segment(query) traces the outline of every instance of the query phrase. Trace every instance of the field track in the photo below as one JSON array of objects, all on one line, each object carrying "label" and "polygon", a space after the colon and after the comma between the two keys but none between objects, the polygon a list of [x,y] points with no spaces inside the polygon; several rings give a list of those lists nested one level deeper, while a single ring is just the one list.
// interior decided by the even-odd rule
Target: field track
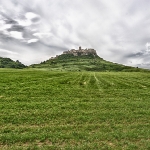
[{"label": "field track", "polygon": [[46,70],[21,70],[1,69],[0,72],[0,149],[11,149],[9,150],[24,149],[43,150],[56,149],[73,149],[77,150],[86,149],[104,149],[108,150],[112,149],[137,150],[137,149],[146,150],[150,150],[150,73],[130,72],[53,72]]}]

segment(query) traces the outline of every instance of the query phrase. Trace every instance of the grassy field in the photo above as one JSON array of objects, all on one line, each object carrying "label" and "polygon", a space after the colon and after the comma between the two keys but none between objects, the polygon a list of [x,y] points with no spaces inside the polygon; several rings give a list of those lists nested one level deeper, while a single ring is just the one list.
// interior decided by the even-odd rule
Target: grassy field
[{"label": "grassy field", "polygon": [[135,150],[139,149],[144,150],[150,150],[150,73],[130,72],[100,72],[53,72],[45,70],[21,70],[1,69],[0,72],[0,149],[20,150],[24,149],[33,150],[66,149],[68,150],[73,149],[77,150],[86,149],[119,150]]}]

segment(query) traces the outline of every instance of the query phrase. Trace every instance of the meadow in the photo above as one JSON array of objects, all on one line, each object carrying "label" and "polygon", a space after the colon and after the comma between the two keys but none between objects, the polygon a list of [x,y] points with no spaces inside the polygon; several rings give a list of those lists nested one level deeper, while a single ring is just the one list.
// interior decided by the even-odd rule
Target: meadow
[{"label": "meadow", "polygon": [[0,69],[0,149],[5,150],[31,150],[58,150],[62,149],[69,150],[88,150],[86,149],[103,150],[150,150],[150,73],[142,72],[68,72],[63,71],[56,72],[47,70],[29,69],[18,70],[12,69]]}]

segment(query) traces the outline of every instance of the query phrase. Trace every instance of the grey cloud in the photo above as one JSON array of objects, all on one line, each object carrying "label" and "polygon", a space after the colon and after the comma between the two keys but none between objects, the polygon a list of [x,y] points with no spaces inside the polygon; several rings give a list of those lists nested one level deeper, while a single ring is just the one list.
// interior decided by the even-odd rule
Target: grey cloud
[{"label": "grey cloud", "polygon": [[[101,0],[68,0],[62,1],[58,0],[52,1],[54,0],[31,0],[33,1],[25,0],[17,0],[13,1],[7,0],[2,0],[0,3],[3,9],[4,9],[2,13],[6,24],[11,24],[12,26],[8,29],[3,29],[9,31],[20,31],[23,35],[24,41],[20,39],[15,39],[6,35],[2,31],[0,36],[3,37],[3,45],[7,49],[13,48],[13,52],[16,48],[20,49],[20,54],[24,54],[22,60],[28,59],[26,51],[32,54],[36,52],[45,58],[45,56],[50,57],[56,54],[60,54],[64,50],[76,48],[80,45],[83,47],[88,48],[92,47],[92,48],[96,49],[98,54],[105,59],[116,62],[121,63],[127,64],[132,59],[136,59],[142,62],[148,62],[149,55],[147,56],[141,52],[141,49],[144,49],[147,42],[150,42],[150,26],[149,28],[150,20],[149,18],[150,14],[149,5],[150,1],[134,0],[129,1],[125,0],[120,1],[120,0],[109,1]],[[31,20],[27,20],[25,16],[27,12],[32,12],[38,15],[40,17],[31,18]],[[31,39],[37,39],[40,41],[33,43],[28,43],[26,42]],[[32,61],[28,61],[33,63],[40,57],[34,58],[32,57]],[[44,34],[40,37],[35,36],[34,37],[35,33]],[[14,46],[18,43],[18,47]],[[7,42],[7,41],[9,41],[9,46]],[[41,60],[39,58],[39,63]],[[26,25],[22,24],[26,23]]]},{"label": "grey cloud", "polygon": [[7,30],[10,31],[16,31],[21,32],[25,30],[23,26],[19,25],[12,25],[12,27]]},{"label": "grey cloud", "polygon": [[32,35],[33,33],[31,30],[27,29],[23,31],[23,38],[31,39],[35,37]]},{"label": "grey cloud", "polygon": [[39,22],[40,20],[40,18],[38,17],[36,17],[32,19],[32,22]]},{"label": "grey cloud", "polygon": [[18,24],[18,22],[12,19],[7,19],[9,20],[5,20],[6,24]]},{"label": "grey cloud", "polygon": [[141,52],[137,52],[139,53],[131,54],[126,55],[127,58],[131,58],[140,57],[144,55],[145,54]]},{"label": "grey cloud", "polygon": [[[4,45],[8,46],[5,44],[9,41],[13,40],[14,39],[9,36],[0,32],[0,40],[3,44]],[[18,42],[18,41],[17,40],[17,42]]]},{"label": "grey cloud", "polygon": [[17,21],[16,21],[10,17],[6,14],[2,12],[0,12],[0,14],[3,18],[3,19],[6,23],[7,24],[17,24]]}]

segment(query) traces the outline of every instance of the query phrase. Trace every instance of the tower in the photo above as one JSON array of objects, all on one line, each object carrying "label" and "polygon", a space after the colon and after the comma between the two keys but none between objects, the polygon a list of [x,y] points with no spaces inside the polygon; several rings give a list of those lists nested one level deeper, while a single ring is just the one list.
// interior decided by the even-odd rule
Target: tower
[{"label": "tower", "polygon": [[81,50],[81,46],[79,46],[79,50]]}]

